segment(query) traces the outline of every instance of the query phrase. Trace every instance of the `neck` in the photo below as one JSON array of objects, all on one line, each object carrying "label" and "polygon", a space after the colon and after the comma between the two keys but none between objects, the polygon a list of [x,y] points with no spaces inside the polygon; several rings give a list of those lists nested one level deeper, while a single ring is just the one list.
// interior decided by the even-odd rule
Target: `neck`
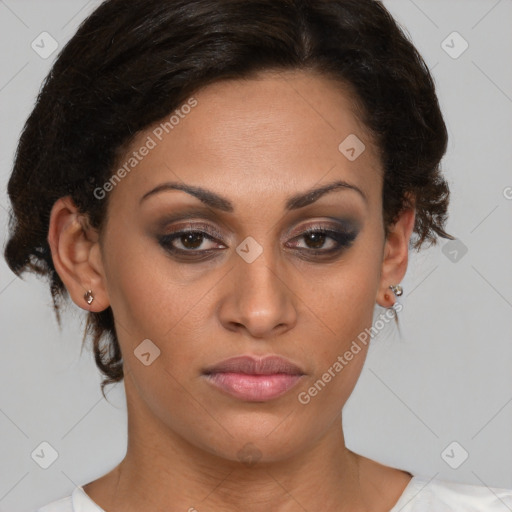
[{"label": "neck", "polygon": [[321,439],[314,439],[310,446],[283,459],[254,463],[226,459],[191,443],[170,429],[146,409],[142,400],[128,401],[128,447],[126,457],[113,471],[104,477],[103,485],[90,484],[83,489],[96,503],[108,512],[171,509],[195,512],[214,511],[233,512],[246,509],[249,503],[252,512],[318,510],[320,502],[323,511],[358,512],[367,510],[360,485],[360,457],[346,448],[340,415],[336,418]]}]

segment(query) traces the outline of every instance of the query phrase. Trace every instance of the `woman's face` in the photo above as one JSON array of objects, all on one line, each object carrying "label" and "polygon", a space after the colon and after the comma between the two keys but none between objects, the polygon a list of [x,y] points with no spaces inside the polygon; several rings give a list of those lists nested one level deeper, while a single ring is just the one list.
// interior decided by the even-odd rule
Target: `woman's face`
[{"label": "woman's face", "polygon": [[[368,348],[360,335],[371,326],[374,305],[392,306],[382,298],[388,286],[399,282],[405,272],[407,240],[398,236],[395,242],[385,241],[382,214],[382,168],[376,149],[352,112],[350,97],[336,83],[306,72],[265,73],[255,80],[219,82],[198,92],[165,128],[159,123],[139,134],[119,166],[129,170],[110,192],[109,217],[101,247],[101,273],[104,290],[95,288],[95,294],[112,307],[124,362],[130,429],[150,441],[162,435],[232,460],[250,457],[271,461],[290,456],[317,443],[339,422],[340,412],[358,379]],[[262,356],[279,355],[298,367],[302,375],[270,375],[242,376],[239,369],[206,375],[208,369],[233,356]],[[309,228],[329,233],[304,234]],[[191,192],[162,186],[171,183]],[[328,187],[342,181],[347,186]]]}]

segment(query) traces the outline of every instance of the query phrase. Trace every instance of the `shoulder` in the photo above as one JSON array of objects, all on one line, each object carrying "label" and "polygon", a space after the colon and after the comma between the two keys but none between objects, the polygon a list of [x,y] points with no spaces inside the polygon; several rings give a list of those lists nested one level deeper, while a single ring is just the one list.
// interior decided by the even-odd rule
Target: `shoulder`
[{"label": "shoulder", "polygon": [[512,507],[512,490],[481,485],[464,484],[443,480],[433,480],[430,483],[432,496],[442,504],[455,505],[462,508],[466,505],[468,510],[472,509],[492,512],[506,509],[511,511]]},{"label": "shoulder", "polygon": [[421,512],[429,510],[436,510],[436,512],[447,512],[465,510],[475,512],[501,512],[505,510],[512,510],[512,489],[508,489],[453,482],[448,480],[434,479],[421,475],[415,475],[396,504],[390,512]]},{"label": "shoulder", "polygon": [[62,498],[56,501],[54,501],[38,509],[34,512],[74,512],[72,498],[72,496],[67,496],[69,497]]},{"label": "shoulder", "polygon": [[104,512],[85,492],[82,486],[77,486],[73,491],[71,495],[52,502],[36,510],[35,512]]}]

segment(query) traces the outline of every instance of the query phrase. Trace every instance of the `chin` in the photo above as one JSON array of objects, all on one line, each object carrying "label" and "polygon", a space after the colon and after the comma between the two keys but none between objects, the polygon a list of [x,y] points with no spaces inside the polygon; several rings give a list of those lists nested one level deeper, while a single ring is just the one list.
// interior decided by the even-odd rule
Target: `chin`
[{"label": "chin", "polygon": [[213,439],[204,439],[197,446],[217,457],[251,467],[257,464],[272,463],[286,460],[306,449],[312,441],[316,438],[315,433],[300,427],[300,422],[294,421],[296,432],[290,425],[290,419],[293,415],[278,418],[274,417],[270,420],[263,415],[249,415],[245,414],[242,420],[229,421],[219,420],[220,424],[224,427],[220,429],[221,439],[217,436]]}]

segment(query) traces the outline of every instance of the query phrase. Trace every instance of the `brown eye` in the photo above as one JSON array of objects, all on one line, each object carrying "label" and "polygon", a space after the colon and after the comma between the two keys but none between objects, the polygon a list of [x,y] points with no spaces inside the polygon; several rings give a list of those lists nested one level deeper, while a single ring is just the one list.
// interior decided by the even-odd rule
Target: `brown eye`
[{"label": "brown eye", "polygon": [[197,231],[188,230],[186,231],[180,231],[170,234],[164,236],[159,239],[160,244],[167,250],[171,252],[203,252],[212,250],[215,247],[207,246],[211,244],[206,244],[206,241],[210,241],[214,242],[215,238],[202,231]]},{"label": "brown eye", "polygon": [[183,246],[187,249],[196,249],[200,247],[205,238],[203,234],[198,232],[188,232],[188,233],[181,235],[178,239]]},{"label": "brown eye", "polygon": [[329,238],[325,232],[312,232],[304,235],[304,239],[309,248],[316,249],[321,249],[324,245],[327,238]]},{"label": "brown eye", "polygon": [[298,247],[295,243],[293,247],[306,251],[311,250],[312,252],[330,254],[341,250],[350,246],[357,236],[357,231],[352,231],[336,230],[314,227],[307,230],[293,240],[304,240],[306,247]]},{"label": "brown eye", "polygon": [[[191,225],[190,229],[177,231],[159,237],[158,241],[163,248],[174,256],[198,260],[209,258],[214,253],[227,247],[219,241],[222,236],[207,226],[197,226]],[[351,245],[357,236],[358,231],[354,229],[333,229],[315,226],[307,229],[286,245],[296,249],[304,255],[317,256],[335,256]]]}]

